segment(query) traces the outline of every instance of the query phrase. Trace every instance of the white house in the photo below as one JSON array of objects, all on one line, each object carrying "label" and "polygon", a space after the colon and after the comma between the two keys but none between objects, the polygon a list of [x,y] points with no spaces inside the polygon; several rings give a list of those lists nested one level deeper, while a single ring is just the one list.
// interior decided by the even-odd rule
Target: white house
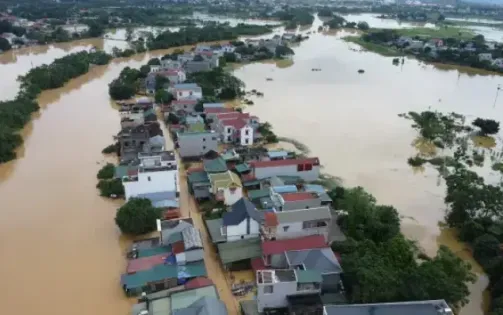
[{"label": "white house", "polygon": [[260,223],[262,215],[256,208],[252,202],[245,198],[241,198],[233,204],[230,211],[225,213],[222,218],[223,224],[221,231],[222,235],[226,237],[227,242],[229,242],[258,237],[260,233]]},{"label": "white house", "polygon": [[177,69],[183,68],[181,67],[183,66],[182,62],[181,62],[177,60],[167,59],[163,59],[159,62],[161,62],[161,67],[166,70]]},{"label": "white house", "polygon": [[123,177],[122,182],[124,187],[126,200],[127,201],[131,198],[146,198],[151,200],[154,206],[159,207],[175,206],[178,202],[179,190],[179,181],[176,157],[173,151],[165,151],[153,153],[139,153],[140,165],[137,172]]},{"label": "white house", "polygon": [[230,112],[228,113],[222,113],[216,114],[215,120],[212,127],[218,132],[220,133],[222,141],[225,143],[235,143],[244,146],[249,146],[254,144],[254,139],[255,131],[259,123],[257,117],[248,115],[250,113]]},{"label": "white house", "polygon": [[162,70],[162,69],[161,65],[150,65],[150,73],[156,73]]},{"label": "white house", "polygon": [[194,83],[183,83],[181,84],[175,84],[171,89],[170,87],[170,91],[174,96],[177,100],[188,99],[194,99],[198,100],[203,98],[201,87]]},{"label": "white house", "polygon": [[492,65],[499,68],[503,68],[503,58],[496,58],[498,59],[494,59],[492,63]]}]

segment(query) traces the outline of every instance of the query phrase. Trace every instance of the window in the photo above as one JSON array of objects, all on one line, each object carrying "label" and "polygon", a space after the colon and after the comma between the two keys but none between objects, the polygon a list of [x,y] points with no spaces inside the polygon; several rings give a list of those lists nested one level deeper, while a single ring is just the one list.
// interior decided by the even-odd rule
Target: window
[{"label": "window", "polygon": [[249,144],[249,139],[245,139],[244,142],[245,144]]},{"label": "window", "polygon": [[227,141],[231,141],[231,136],[228,136],[227,139]]},{"label": "window", "polygon": [[227,231],[226,226],[222,226],[221,229],[221,233],[224,237],[226,235]]},{"label": "window", "polygon": [[184,105],[185,110],[187,107],[187,105]]},{"label": "window", "polygon": [[299,172],[304,171],[304,165],[303,164],[299,164],[297,167],[297,171]]},{"label": "window", "polygon": [[204,138],[201,140],[204,142],[207,140]]},{"label": "window", "polygon": [[305,167],[305,171],[309,171],[312,170],[312,164],[306,164]]},{"label": "window", "polygon": [[313,220],[309,221],[304,221],[303,224],[303,229],[316,228],[323,227],[327,226],[327,223],[325,221],[321,220]]},{"label": "window", "polygon": [[206,148],[206,146],[201,147],[203,148],[204,151]]},{"label": "window", "polygon": [[190,91],[189,94],[190,95],[192,96],[193,95],[193,91]]},{"label": "window", "polygon": [[215,141],[218,139],[215,137],[210,138]]},{"label": "window", "polygon": [[249,135],[249,131],[247,128],[245,131],[245,135]]},{"label": "window", "polygon": [[285,232],[287,232],[289,228],[289,226],[283,226],[284,233]]},{"label": "window", "polygon": [[272,294],[274,290],[273,291],[273,286],[271,285],[267,285],[265,286],[264,287],[264,293],[267,294]]},{"label": "window", "polygon": [[241,239],[244,239],[244,235],[241,235]]},{"label": "window", "polygon": [[151,181],[151,177],[149,175],[148,177],[148,181]]}]

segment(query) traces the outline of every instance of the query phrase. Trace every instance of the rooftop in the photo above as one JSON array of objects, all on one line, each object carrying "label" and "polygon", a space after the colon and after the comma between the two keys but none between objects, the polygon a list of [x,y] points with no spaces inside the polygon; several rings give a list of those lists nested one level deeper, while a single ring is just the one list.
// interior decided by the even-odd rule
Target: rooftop
[{"label": "rooftop", "polygon": [[286,158],[288,156],[289,152],[284,150],[269,150],[267,154],[269,158]]},{"label": "rooftop", "polygon": [[247,239],[217,244],[219,255],[221,260],[223,264],[226,264],[243,260],[249,259],[256,258],[261,256],[261,248],[260,244],[261,242],[259,238],[253,238],[251,239]]},{"label": "rooftop", "polygon": [[169,256],[169,253],[165,253],[161,254],[152,256],[129,260],[128,265],[126,271],[126,273],[131,274],[139,271],[146,270],[150,269],[156,265],[163,264],[166,260],[167,256]]},{"label": "rooftop", "polygon": [[250,218],[258,222],[262,222],[262,213],[258,212],[254,204],[250,200],[243,198],[241,198],[231,206],[231,210],[223,214],[223,225],[228,226],[238,225],[239,223],[243,222],[246,218]]},{"label": "rooftop", "polygon": [[296,277],[295,270],[286,269],[284,270],[261,270],[257,271],[257,276],[256,274],[257,283],[264,284],[269,284],[281,282],[296,282]]},{"label": "rooftop", "polygon": [[365,304],[337,305],[327,305],[324,307],[326,315],[405,315],[453,315],[452,311],[444,300],[431,300],[429,301],[419,301],[405,302],[387,303]]},{"label": "rooftop", "polygon": [[241,181],[238,176],[234,173],[230,171],[226,171],[228,172],[218,173],[208,174],[212,185],[215,192],[222,188],[228,188],[234,185],[238,187],[242,187],[242,185]]},{"label": "rooftop", "polygon": [[285,202],[295,202],[299,201],[316,199],[318,198],[314,193],[306,192],[295,192],[293,193],[284,193],[283,192],[282,197]]},{"label": "rooftop", "polygon": [[317,270],[323,274],[332,273],[341,273],[342,269],[334,253],[330,247],[323,248],[302,250],[287,251],[286,256],[290,267],[301,266],[308,270]]},{"label": "rooftop", "polygon": [[262,244],[262,251],[264,255],[271,255],[278,254],[282,253],[286,251],[297,250],[303,250],[328,247],[322,235],[312,235],[306,237],[291,239],[268,241],[264,241]]},{"label": "rooftop", "polygon": [[214,136],[216,132],[212,131],[208,131],[206,132],[186,132],[180,133],[182,132],[177,133],[178,138],[194,137],[205,136]]},{"label": "rooftop", "polygon": [[198,84],[194,83],[182,83],[178,84],[175,84],[174,87],[176,89],[201,89],[201,88]]},{"label": "rooftop", "polygon": [[289,210],[286,211],[276,212],[277,217],[279,223],[288,223],[304,221],[317,220],[328,220],[332,218],[332,215],[329,208],[325,206],[320,207],[307,209]]},{"label": "rooftop", "polygon": [[223,219],[219,219],[209,220],[205,220],[205,223],[209,234],[213,243],[219,243],[224,242],[226,241],[226,237],[221,234],[221,228],[223,225]]},{"label": "rooftop", "polygon": [[306,158],[302,159],[285,159],[281,160],[263,161],[252,161],[248,162],[249,164],[252,168],[273,167],[286,166],[304,164],[311,164],[316,166],[320,165],[319,159],[317,158]]}]

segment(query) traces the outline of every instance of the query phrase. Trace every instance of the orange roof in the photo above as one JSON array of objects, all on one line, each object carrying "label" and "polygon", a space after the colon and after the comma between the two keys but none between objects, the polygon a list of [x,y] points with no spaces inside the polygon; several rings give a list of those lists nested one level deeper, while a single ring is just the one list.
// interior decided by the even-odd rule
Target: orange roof
[{"label": "orange roof", "polygon": [[278,226],[279,224],[276,214],[273,212],[266,212],[264,216],[265,222],[265,226],[267,227],[271,227]]},{"label": "orange roof", "polygon": [[305,200],[316,199],[317,197],[314,193],[308,192],[297,192],[293,193],[286,193],[282,194],[282,198],[283,198],[285,202],[293,202]]},{"label": "orange roof", "polygon": [[170,255],[167,253],[163,253],[163,254],[152,256],[135,259],[129,261],[126,271],[129,274],[144,270],[146,270],[150,269],[156,265],[163,264],[166,258],[166,257]]},{"label": "orange roof", "polygon": [[281,160],[263,161],[251,161],[247,163],[253,168],[270,167],[286,166],[304,164],[311,164],[317,166],[320,164],[319,159],[317,158],[307,158],[303,159],[285,159]]},{"label": "orange roof", "polygon": [[172,250],[173,254],[176,254],[181,253],[185,251],[184,243],[183,241],[179,241],[172,244]]}]

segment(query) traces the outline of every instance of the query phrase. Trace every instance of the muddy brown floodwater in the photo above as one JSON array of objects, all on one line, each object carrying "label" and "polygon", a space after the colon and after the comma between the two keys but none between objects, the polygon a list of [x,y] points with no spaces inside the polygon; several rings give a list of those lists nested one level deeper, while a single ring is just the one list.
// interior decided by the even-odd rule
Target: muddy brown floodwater
[{"label": "muddy brown floodwater", "polygon": [[[234,71],[251,88],[265,93],[265,97],[254,99],[255,103],[249,110],[272,124],[279,135],[294,138],[308,145],[314,155],[320,156],[325,172],[342,178],[347,186],[361,185],[374,194],[380,203],[394,205],[403,217],[402,227],[405,234],[418,242],[430,254],[434,254],[439,244],[447,244],[462,257],[471,261],[480,278],[471,288],[470,303],[462,311],[462,315],[481,315],[484,302],[483,291],[488,281],[463,246],[453,238],[453,233],[438,227],[444,213],[444,186],[432,169],[417,174],[407,166],[406,159],[415,152],[411,145],[416,135],[407,122],[396,115],[411,110],[420,111],[430,107],[443,111],[454,111],[473,117],[502,118],[503,100],[498,100],[493,107],[495,92],[502,77],[470,75],[453,70],[442,70],[409,59],[400,67],[393,66],[390,59],[372,53],[358,52],[358,46],[341,41],[337,35],[310,34],[311,38],[295,48],[294,64],[281,70],[273,64],[251,64]],[[125,66],[138,67],[151,56],[140,55],[132,58],[113,61],[110,65],[93,68],[89,73],[70,82],[64,88],[43,92],[39,99],[42,109],[22,132],[26,142],[19,150],[19,159],[0,166],[0,252],[3,264],[0,269],[2,310],[6,314],[77,315],[105,315],[128,314],[132,301],[125,298],[120,288],[119,277],[125,266],[124,251],[127,242],[120,235],[114,224],[115,211],[119,204],[99,197],[95,188],[97,171],[105,161],[100,151],[110,144],[119,127],[118,113],[112,108],[106,87]],[[46,47],[39,47],[0,55],[0,86],[2,100],[14,97],[18,87],[15,78],[29,70],[31,66],[49,62],[70,52],[93,47],[109,47],[110,43],[101,39]],[[357,69],[365,69],[365,74],[358,74]],[[153,55],[162,55],[167,52],[157,52]],[[311,68],[321,68],[313,73]]]}]

